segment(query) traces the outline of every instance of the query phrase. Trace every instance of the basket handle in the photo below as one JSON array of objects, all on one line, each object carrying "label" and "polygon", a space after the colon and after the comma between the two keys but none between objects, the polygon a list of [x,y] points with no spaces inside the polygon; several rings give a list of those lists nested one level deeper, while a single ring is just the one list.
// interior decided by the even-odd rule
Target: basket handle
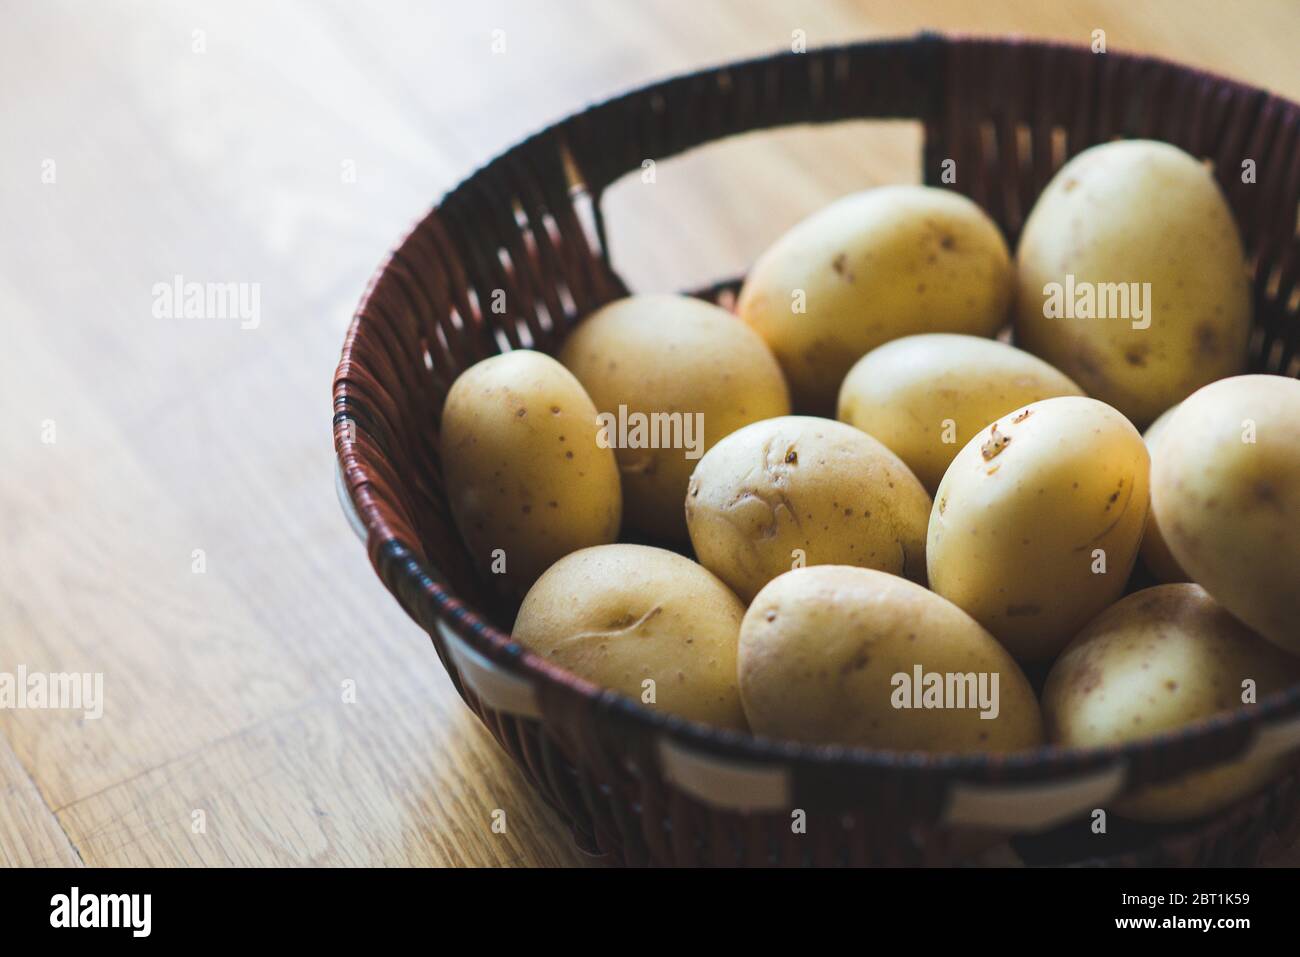
[{"label": "basket handle", "polygon": [[[644,161],[665,159],[730,136],[802,123],[816,124],[855,119],[917,119],[933,130],[941,114],[945,81],[943,58],[948,42],[938,33],[924,32],[910,38],[868,41],[773,54],[675,77],[592,106],[557,126],[553,138],[565,168],[575,170],[589,201],[600,258],[609,277],[622,283],[611,261],[602,201],[605,190],[621,177],[642,168]],[[926,171],[939,162],[930,155],[933,138],[927,135],[923,164]]]},{"label": "basket handle", "polygon": [[622,175],[639,169],[645,159],[665,159],[696,147],[738,134],[794,124],[857,119],[917,119],[927,123],[939,119],[945,74],[941,63],[948,42],[939,34],[926,32],[910,38],[866,41],[799,52],[783,52],[675,77],[597,104],[561,123],[557,131],[594,198]]}]

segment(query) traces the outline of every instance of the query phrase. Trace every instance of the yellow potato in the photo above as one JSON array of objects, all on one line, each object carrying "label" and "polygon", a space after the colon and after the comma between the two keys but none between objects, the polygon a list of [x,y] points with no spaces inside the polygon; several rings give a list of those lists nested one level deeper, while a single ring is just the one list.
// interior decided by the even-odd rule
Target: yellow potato
[{"label": "yellow potato", "polygon": [[997,418],[1035,401],[1058,396],[1083,394],[1070,379],[1040,359],[1004,343],[979,337],[937,333],[899,338],[873,350],[856,363],[840,387],[838,418],[878,439],[902,458],[930,493],[934,492],[953,457],[976,433]]},{"label": "yellow potato", "polygon": [[686,518],[694,550],[700,561],[747,601],[772,579],[797,565],[859,565],[921,580],[925,567],[925,536],[931,498],[901,460],[877,440],[841,422],[810,417],[788,416],[751,424],[723,439],[703,457],[692,475],[686,500]]},{"label": "yellow potato", "polygon": [[520,350],[485,359],[464,371],[452,385],[445,402],[441,421],[440,460],[452,515],[481,576],[501,575],[507,591],[520,596],[554,561],[579,548],[611,542],[618,537],[622,495],[613,451],[598,444],[596,409],[576,379],[559,363],[543,353]]},{"label": "yellow potato", "polygon": [[[1253,683],[1253,702],[1300,680],[1298,664],[1240,624],[1196,584],[1163,584],[1131,595],[1105,611],[1071,642],[1052,667],[1043,694],[1043,712],[1049,738],[1055,744],[1082,747],[1113,745],[1159,734],[1243,706],[1244,683]],[[1172,821],[1196,818],[1227,805],[1260,786],[1280,768],[1276,759],[1256,760],[1227,765],[1142,790],[1117,802],[1116,810],[1125,816],[1152,821]]]},{"label": "yellow potato", "polygon": [[1097,400],[1083,397],[1058,397],[1035,402],[993,423],[968,443],[952,462],[937,491],[928,529],[927,556],[930,587],[969,613],[1023,661],[1049,661],[1082,626],[1121,595],[1135,560],[1148,508],[1148,455],[1140,435],[1120,413]]},{"label": "yellow potato", "polygon": [[1185,399],[1169,421],[1152,458],[1152,502],[1156,519],[1173,556],[1186,572],[1237,618],[1290,652],[1300,654],[1300,381],[1275,375],[1247,375],[1215,382]]},{"label": "yellow potato", "polygon": [[[1162,582],[1188,582],[1190,578],[1177,562],[1170,551],[1156,519],[1154,506],[1148,512],[1147,522],[1140,549],[1140,555],[1148,570]],[[1157,444],[1177,406],[1160,415],[1143,435],[1154,467]]]},{"label": "yellow potato", "polygon": [[1084,151],[1064,166],[1041,195],[1025,225],[1017,251],[1016,339],[1019,346],[1041,356],[1075,380],[1087,393],[1115,407],[1141,428],[1202,385],[1243,370],[1252,313],[1243,247],[1232,214],[1211,174],[1196,159],[1167,144],[1147,140],[1106,143]]},{"label": "yellow potato", "polygon": [[890,186],[847,196],[829,205],[787,232],[757,260],[740,293],[737,313],[766,339],[786,374],[796,412],[832,416],[839,385],[855,361],[870,350],[892,339],[921,332],[956,332],[992,336],[1006,323],[1012,287],[1010,255],[997,227],[970,199],[946,190],[916,186]]},{"label": "yellow potato", "polygon": [[746,728],[737,686],[737,641],[745,606],[713,574],[683,556],[662,549],[632,544],[615,544],[584,549],[559,560],[535,584],[524,599],[514,626],[512,638],[552,663],[597,684],[674,715],[727,728]]},{"label": "yellow potato", "polygon": [[703,451],[743,425],[790,412],[788,394],[779,366],[761,338],[751,328],[725,310],[701,300],[676,295],[641,295],[614,301],[582,321],[567,339],[558,358],[580,381],[605,419],[621,472],[624,501],[624,526],[661,540],[683,545],[688,539],[682,505],[690,476]]},{"label": "yellow potato", "polygon": [[883,572],[847,566],[819,566],[791,571],[775,579],[760,592],[746,613],[740,631],[739,671],[740,693],[751,728],[758,734],[804,742],[943,752],[1012,751],[1035,747],[1044,741],[1038,703],[1021,669],[996,640],[960,609],[916,584]]}]

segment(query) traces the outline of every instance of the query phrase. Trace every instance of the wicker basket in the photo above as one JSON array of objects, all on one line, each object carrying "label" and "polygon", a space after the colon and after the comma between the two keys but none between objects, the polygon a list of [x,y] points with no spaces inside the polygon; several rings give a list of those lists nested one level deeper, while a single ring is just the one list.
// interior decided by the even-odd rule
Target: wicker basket
[{"label": "wicker basket", "polygon": [[[676,720],[563,673],[510,641],[514,607],[469,575],[470,563],[450,519],[436,450],[439,413],[456,374],[488,355],[519,346],[552,351],[576,319],[628,290],[610,266],[600,205],[604,189],[648,158],[661,159],[721,138],[769,127],[865,118],[918,118],[924,126],[923,180],[938,186],[945,158],[962,170],[956,185],[998,221],[1012,244],[1037,195],[1066,158],[1093,144],[1120,137],[1160,138],[1211,161],[1241,227],[1254,270],[1253,369],[1295,374],[1300,328],[1294,301],[1300,275],[1300,107],[1253,88],[1160,60],[1036,42],[924,36],[772,56],[671,79],[590,108],[530,137],[466,179],[415,227],[374,277],[346,339],[334,384],[334,424],[342,499],[383,583],[429,636],[462,696],[589,852],[623,864],[925,864],[958,862],[992,843],[1032,863],[1070,862],[1223,864],[1252,862],[1273,843],[1296,840],[1300,779],[1292,770],[1269,788],[1211,819],[1175,829],[1112,824],[1106,837],[1090,836],[1087,814],[1123,792],[1249,754],[1295,755],[1300,743],[1300,686],[1236,714],[1129,746],[1086,750],[1044,749],[1014,756],[942,756],[783,744]],[[699,294],[726,302],[738,284],[731,280]],[[509,316],[485,308],[497,289],[505,290]],[[1242,183],[1243,159],[1254,159],[1258,182]]]}]

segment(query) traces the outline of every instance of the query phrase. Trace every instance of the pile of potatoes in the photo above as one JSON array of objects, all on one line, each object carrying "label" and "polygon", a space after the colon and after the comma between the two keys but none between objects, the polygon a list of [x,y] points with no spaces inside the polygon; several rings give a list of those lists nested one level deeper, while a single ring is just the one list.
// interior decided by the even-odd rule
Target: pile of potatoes
[{"label": "pile of potatoes", "polygon": [[[1247,706],[1300,678],[1300,380],[1244,373],[1252,317],[1247,266],[1236,224],[1211,174],[1195,159],[1164,143],[1131,140],[1094,147],[1065,164],[1036,203],[1013,258],[997,226],[970,200],[946,190],[897,185],[844,197],[793,228],[755,262],[732,311],[690,297],[646,294],[613,302],[581,320],[555,357],[520,349],[469,367],[451,387],[440,422],[441,465],[452,514],[479,572],[521,602],[512,634],[536,655],[591,682],[685,719],[798,742],[940,752],[1006,751],[1122,743]],[[1129,796],[1118,810],[1137,819],[1181,820],[1209,813],[1262,784],[1278,767],[1259,761],[1223,767]]]}]

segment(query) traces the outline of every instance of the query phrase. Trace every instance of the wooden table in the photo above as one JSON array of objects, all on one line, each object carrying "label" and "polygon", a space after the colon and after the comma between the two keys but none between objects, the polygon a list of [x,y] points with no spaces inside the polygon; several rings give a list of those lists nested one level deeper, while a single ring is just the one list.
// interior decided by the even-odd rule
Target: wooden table
[{"label": "wooden table", "polygon": [[[0,40],[0,410],[0,671],[102,673],[103,718],[56,710],[0,710],[0,864],[415,864],[419,865],[578,864],[585,860],[455,695],[427,640],[378,583],[334,500],[330,380],[349,317],[372,270],[409,223],[472,168],[542,124],[631,85],[705,64],[787,48],[800,30],[809,45],[934,29],[1047,36],[1086,43],[1101,28],[1111,48],[1161,53],[1300,97],[1300,9],[1293,2],[1118,2],[762,3],[322,3],[291,0],[201,4],[22,0],[8,5]],[[616,261],[638,289],[674,289],[736,272],[786,226],[835,195],[876,182],[917,180],[919,132],[913,123],[861,124],[760,135],[660,165],[652,191],[635,177],[608,196]],[[167,314],[156,288],[178,279],[258,289],[257,322]],[[492,831],[494,809],[507,811],[506,833]]]}]

